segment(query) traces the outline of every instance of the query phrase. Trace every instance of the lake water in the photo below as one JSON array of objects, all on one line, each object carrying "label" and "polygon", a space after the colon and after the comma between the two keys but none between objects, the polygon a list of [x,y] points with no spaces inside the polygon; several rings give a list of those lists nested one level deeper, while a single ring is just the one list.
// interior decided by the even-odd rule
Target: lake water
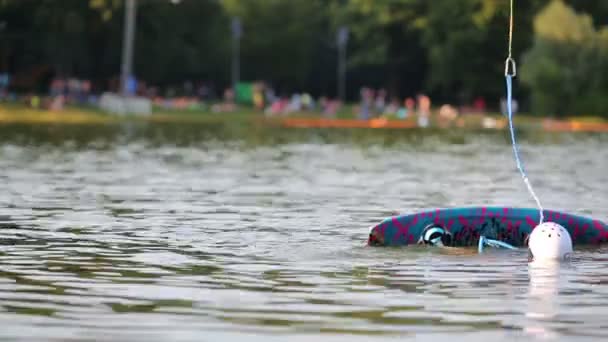
[{"label": "lake water", "polygon": [[[473,205],[534,206],[515,168],[506,132],[472,133],[421,131],[286,131],[190,125],[131,125],[115,126],[0,126],[0,339],[34,341],[306,341],[433,340],[495,341],[521,339],[563,338],[571,341],[608,338],[608,287],[607,248],[577,249],[572,263],[551,268],[529,267],[526,251],[494,251],[480,256],[471,251],[453,255],[417,248],[372,248],[364,246],[370,226],[389,215],[431,208]],[[522,133],[522,152],[531,180],[545,207],[606,219],[608,203],[608,138],[603,135],[539,135]]]}]

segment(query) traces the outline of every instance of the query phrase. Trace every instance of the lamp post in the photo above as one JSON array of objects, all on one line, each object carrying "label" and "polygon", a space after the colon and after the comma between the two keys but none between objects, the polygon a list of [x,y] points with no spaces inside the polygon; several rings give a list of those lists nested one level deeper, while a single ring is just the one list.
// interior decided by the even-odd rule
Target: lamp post
[{"label": "lamp post", "polygon": [[[0,46],[0,72],[8,72],[8,57],[5,46],[8,46],[7,42],[6,44],[6,39],[2,39],[2,43],[3,42]],[[7,22],[5,21],[0,21],[0,34],[2,34],[6,28],[7,26]]]},{"label": "lamp post", "polygon": [[337,72],[338,90],[338,97],[343,103],[345,99],[346,77],[346,48],[348,40],[349,32],[348,28],[346,26],[342,26],[338,31],[337,35],[338,55],[338,68]]},{"label": "lamp post", "polygon": [[121,91],[123,96],[125,97],[129,95],[129,81],[132,73],[133,57],[133,48],[135,35],[136,15],[137,5],[135,0],[126,0],[125,9],[124,26],[125,24],[124,33],[122,54],[121,73]]},{"label": "lamp post", "polygon": [[240,77],[240,41],[242,34],[242,28],[241,23],[239,18],[236,17],[232,19],[231,27],[232,29],[233,42],[232,65],[232,81],[233,91],[237,92],[236,91],[236,87],[239,81]]}]

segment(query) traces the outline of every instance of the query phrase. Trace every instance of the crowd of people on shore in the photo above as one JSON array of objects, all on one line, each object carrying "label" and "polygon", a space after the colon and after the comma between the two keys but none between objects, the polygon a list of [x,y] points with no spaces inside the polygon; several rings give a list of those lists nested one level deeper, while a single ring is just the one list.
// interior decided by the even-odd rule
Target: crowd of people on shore
[{"label": "crowd of people on shore", "polygon": [[16,102],[22,103],[34,109],[44,109],[56,111],[60,111],[67,105],[93,105],[97,103],[99,95],[93,88],[93,84],[91,80],[72,77],[68,78],[53,78],[48,85],[48,92],[45,94],[34,92],[17,91],[11,87],[11,76],[7,73],[0,73],[0,101],[17,103]]},{"label": "crowd of people on shore", "polygon": [[[151,86],[142,81],[130,80],[128,89],[132,95],[148,99],[157,108],[169,110],[185,110],[208,111],[215,113],[229,113],[247,107],[271,117],[280,117],[301,114],[315,114],[327,118],[335,118],[339,112],[365,120],[377,118],[415,119],[419,126],[428,126],[432,117],[442,121],[453,121],[465,114],[486,114],[486,100],[478,96],[470,106],[456,106],[449,104],[444,104],[433,108],[430,97],[423,93],[403,98],[393,96],[384,88],[375,89],[368,87],[361,87],[358,102],[351,106],[347,106],[339,99],[326,96],[315,97],[306,91],[279,95],[272,86],[264,82],[254,82],[249,84],[245,92],[241,89],[229,87],[219,93],[211,82],[185,82],[181,87],[168,87],[162,89],[156,86]],[[48,94],[44,96],[32,95],[21,97],[25,103],[32,107],[60,111],[67,105],[96,105],[101,94],[93,86],[90,80],[85,79],[57,77],[52,79],[48,87]],[[0,100],[15,100],[16,96],[10,93],[10,78],[8,74],[0,74]],[[110,90],[117,92],[119,88],[119,81],[115,78],[109,85]],[[502,114],[506,114],[506,99],[501,99],[500,105]],[[514,99],[513,108],[516,113],[519,105]]]}]

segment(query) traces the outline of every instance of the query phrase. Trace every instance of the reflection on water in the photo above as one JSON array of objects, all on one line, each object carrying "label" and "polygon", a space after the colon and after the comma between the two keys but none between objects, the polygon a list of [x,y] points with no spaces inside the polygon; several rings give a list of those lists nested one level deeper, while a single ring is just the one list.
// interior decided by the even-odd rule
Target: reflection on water
[{"label": "reflection on water", "polygon": [[526,313],[526,317],[530,318],[530,324],[526,327],[526,331],[536,336],[547,338],[556,338],[557,334],[551,327],[551,323],[557,321],[559,310],[559,289],[567,287],[567,281],[561,271],[561,267],[567,267],[568,265],[561,265],[558,263],[540,263],[537,261],[530,263],[529,267],[530,283],[529,288],[528,309]]},{"label": "reflection on water", "polygon": [[[481,255],[466,252],[448,254],[421,248],[395,249],[364,247],[368,227],[394,212],[409,212],[426,208],[471,205],[534,206],[515,171],[507,138],[503,133],[441,134],[431,131],[378,133],[342,131],[333,135],[325,131],[271,131],[178,125],[118,127],[5,126],[0,128],[0,301],[1,338],[22,338],[28,340],[136,340],[197,341],[201,340],[308,341],[317,337],[329,341],[389,339],[395,335],[425,339],[505,340],[567,336],[572,339],[607,336],[603,317],[608,313],[606,249],[578,249],[571,264],[550,268],[528,265],[526,251],[496,251]],[[523,151],[529,173],[546,207],[605,218],[607,179],[603,163],[608,155],[604,136],[524,136]]]}]

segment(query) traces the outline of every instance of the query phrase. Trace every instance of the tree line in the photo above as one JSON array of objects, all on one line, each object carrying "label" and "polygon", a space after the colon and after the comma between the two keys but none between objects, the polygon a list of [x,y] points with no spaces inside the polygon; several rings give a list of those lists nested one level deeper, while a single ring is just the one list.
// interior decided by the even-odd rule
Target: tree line
[{"label": "tree line", "polygon": [[[337,88],[337,30],[344,26],[349,28],[347,55],[347,95],[349,100],[358,100],[360,87],[385,88],[391,94],[402,97],[424,92],[437,102],[465,104],[480,96],[496,107],[504,93],[503,69],[507,51],[509,0],[180,0],[138,0],[138,8],[134,66],[136,76],[150,84],[161,86],[178,85],[186,81],[214,83],[218,90],[230,85],[231,35],[231,18],[238,17],[243,25],[240,52],[241,80],[267,80],[281,93],[306,91],[314,95],[336,96]],[[514,56],[518,64],[516,96],[533,113],[556,115],[608,114],[608,100],[603,96],[608,90],[608,2],[581,0],[515,0]],[[123,24],[123,0],[0,0],[0,71],[9,71],[17,91],[46,91],[52,78],[61,75],[91,79],[98,88],[107,87],[109,80],[119,75]]]}]

